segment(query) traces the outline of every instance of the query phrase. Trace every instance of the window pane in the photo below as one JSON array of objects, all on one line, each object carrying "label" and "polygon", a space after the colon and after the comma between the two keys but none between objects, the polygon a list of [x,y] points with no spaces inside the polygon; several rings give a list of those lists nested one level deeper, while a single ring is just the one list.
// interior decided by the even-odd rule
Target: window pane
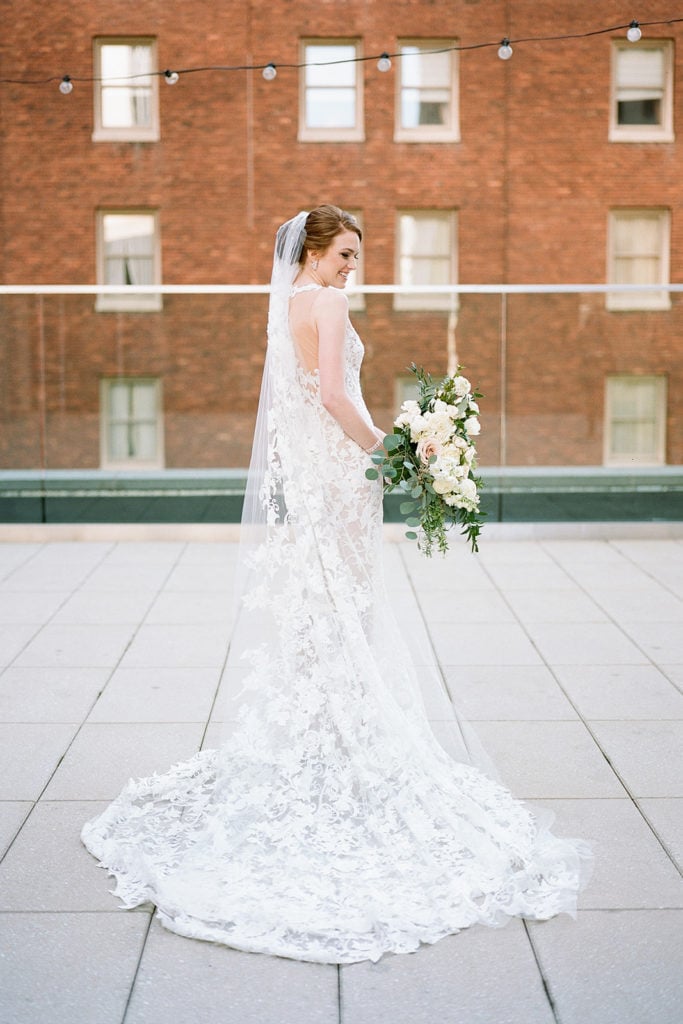
[{"label": "window pane", "polygon": [[129,410],[129,386],[127,382],[114,382],[109,384],[109,413],[111,419],[123,419],[127,418]]},{"label": "window pane", "polygon": [[127,422],[120,424],[110,424],[109,431],[109,447],[108,456],[111,461],[124,461],[130,458],[131,454],[129,446],[129,434]]},{"label": "window pane", "polygon": [[[348,63],[354,61],[356,56],[356,47],[351,44],[343,44],[318,45],[312,44],[305,47],[305,60],[307,64],[327,66],[310,66],[305,69],[306,81],[307,86],[321,86],[354,87],[356,82],[356,63]],[[342,61],[347,63],[333,63],[338,61]]]},{"label": "window pane", "polygon": [[[451,65],[450,53],[423,53],[421,49],[414,45],[403,45],[401,49],[401,81],[404,86],[409,87],[440,86],[447,89],[450,85]],[[424,47],[428,52],[432,47]],[[436,42],[433,49],[438,49]]]},{"label": "window pane", "polygon": [[146,127],[152,124],[152,85],[149,73],[152,69],[152,54],[150,45],[105,44],[100,47],[100,61],[101,75],[104,80],[101,87],[101,119],[103,127]]},{"label": "window pane", "polygon": [[661,121],[661,99],[636,99],[631,101],[618,101],[618,124],[623,125],[659,125]]},{"label": "window pane", "polygon": [[135,382],[132,386],[132,414],[135,419],[154,419],[156,414],[156,388],[154,382]]},{"label": "window pane", "polygon": [[154,423],[136,423],[131,426],[132,451],[131,455],[136,459],[142,461],[153,461],[156,457],[156,427]]},{"label": "window pane", "polygon": [[621,93],[621,89],[663,89],[664,85],[665,65],[665,57],[663,48],[636,49],[629,48],[617,50],[617,86]]},{"label": "window pane", "polygon": [[306,123],[309,128],[351,128],[355,126],[356,116],[355,89],[330,88],[324,89],[307,89],[306,96]]},{"label": "window pane", "polygon": [[439,43],[425,46],[424,51],[416,45],[405,45],[401,47],[402,56],[400,65],[401,83],[401,125],[405,128],[416,128],[420,126],[444,126],[448,124],[451,95],[451,53],[430,53],[430,49],[438,49]]}]

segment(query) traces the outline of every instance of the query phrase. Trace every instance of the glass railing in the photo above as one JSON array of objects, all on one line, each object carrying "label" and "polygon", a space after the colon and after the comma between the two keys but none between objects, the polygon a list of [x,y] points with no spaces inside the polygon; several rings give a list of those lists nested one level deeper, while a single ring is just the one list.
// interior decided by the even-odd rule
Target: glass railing
[{"label": "glass railing", "polygon": [[[265,286],[161,286],[155,288],[76,286],[0,286],[0,522],[115,521],[233,521],[239,517],[244,470],[248,461],[265,346],[268,290]],[[410,396],[412,361],[439,376],[461,366],[483,393],[479,461],[486,485],[484,504],[492,519],[683,519],[683,285],[636,287],[572,285],[501,286],[473,285],[424,289],[369,285],[350,293],[352,318],[366,346],[363,390],[376,422],[388,429],[403,399]],[[150,311],[149,294],[160,296],[160,310]],[[395,517],[395,503],[387,502],[387,517]]]}]

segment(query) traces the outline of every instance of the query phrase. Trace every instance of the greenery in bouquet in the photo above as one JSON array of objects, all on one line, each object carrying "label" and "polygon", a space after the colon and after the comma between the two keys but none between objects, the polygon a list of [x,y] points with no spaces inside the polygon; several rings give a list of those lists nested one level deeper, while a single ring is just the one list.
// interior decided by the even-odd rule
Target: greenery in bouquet
[{"label": "greenery in bouquet", "polygon": [[411,371],[415,374],[418,386],[418,398],[404,402],[394,425],[394,432],[384,438],[384,451],[372,455],[374,466],[365,471],[369,479],[383,478],[385,493],[400,487],[408,498],[399,505],[401,514],[407,516],[408,538],[417,539],[420,549],[429,557],[435,548],[443,554],[448,550],[447,529],[458,524],[474,551],[478,551],[478,541],[483,515],[479,510],[479,493],[482,483],[476,475],[476,450],[472,440],[480,431],[478,400],[481,395],[460,372],[436,382],[423,369],[412,364]]}]

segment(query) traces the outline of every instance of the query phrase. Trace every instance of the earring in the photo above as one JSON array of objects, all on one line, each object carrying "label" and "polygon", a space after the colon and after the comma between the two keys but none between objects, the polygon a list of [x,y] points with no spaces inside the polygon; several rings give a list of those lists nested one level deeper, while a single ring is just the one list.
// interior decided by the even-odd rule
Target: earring
[{"label": "earring", "polygon": [[318,259],[313,259],[312,264],[313,269],[316,270],[318,269],[319,261]]}]

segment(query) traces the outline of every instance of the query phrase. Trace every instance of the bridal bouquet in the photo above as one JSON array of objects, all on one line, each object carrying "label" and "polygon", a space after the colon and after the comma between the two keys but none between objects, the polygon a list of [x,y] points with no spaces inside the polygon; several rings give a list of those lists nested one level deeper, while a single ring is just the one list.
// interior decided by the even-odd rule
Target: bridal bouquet
[{"label": "bridal bouquet", "polygon": [[476,451],[471,439],[480,432],[478,399],[482,395],[477,391],[473,392],[469,381],[458,372],[437,384],[423,369],[412,364],[411,369],[418,381],[418,398],[403,403],[400,414],[394,422],[394,432],[383,439],[385,452],[372,455],[374,466],[365,471],[369,479],[383,478],[385,493],[401,485],[411,498],[401,503],[400,513],[407,516],[408,539],[417,539],[421,550],[429,557],[435,545],[442,554],[448,550],[446,531],[451,524],[459,524],[470,542],[472,551],[477,551],[482,515],[479,511],[479,490],[482,482],[476,475]]}]

